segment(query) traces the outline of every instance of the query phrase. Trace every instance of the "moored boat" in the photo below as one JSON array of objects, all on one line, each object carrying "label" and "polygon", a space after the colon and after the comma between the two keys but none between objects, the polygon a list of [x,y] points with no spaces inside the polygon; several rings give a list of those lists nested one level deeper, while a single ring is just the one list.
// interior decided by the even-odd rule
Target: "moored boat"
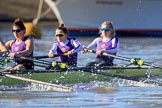
[{"label": "moored boat", "polygon": [[[116,29],[118,35],[126,35],[145,36],[143,35],[150,36],[162,36],[162,28],[161,23],[162,15],[158,13],[161,9],[162,5],[162,1],[160,0],[85,0],[87,1],[81,0],[54,0],[56,1],[50,0],[44,0],[44,1],[50,8],[56,16],[59,22],[64,22],[66,26],[67,26],[70,32],[68,33],[71,35],[78,36],[76,35],[93,36],[99,35],[98,32],[98,28],[103,21],[108,20],[113,22]],[[41,7],[41,2],[40,0],[40,9]],[[39,14],[41,13],[38,10]],[[40,16],[42,15],[37,15]],[[37,20],[39,19],[38,17]]]}]

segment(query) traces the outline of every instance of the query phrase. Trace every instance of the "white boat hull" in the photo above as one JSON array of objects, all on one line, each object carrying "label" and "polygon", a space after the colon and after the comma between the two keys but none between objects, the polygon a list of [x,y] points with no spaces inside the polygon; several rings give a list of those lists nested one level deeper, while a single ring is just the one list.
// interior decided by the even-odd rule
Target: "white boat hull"
[{"label": "white boat hull", "polygon": [[138,35],[138,33],[142,35],[157,35],[162,36],[162,13],[161,15],[159,11],[160,11],[162,10],[162,1],[160,0],[61,0],[56,6],[61,16],[62,20],[69,29],[71,31],[75,33],[79,32],[83,33],[83,31],[86,32],[96,32],[98,35],[98,29],[100,25],[103,21],[112,21],[117,31],[117,33],[134,33]]}]

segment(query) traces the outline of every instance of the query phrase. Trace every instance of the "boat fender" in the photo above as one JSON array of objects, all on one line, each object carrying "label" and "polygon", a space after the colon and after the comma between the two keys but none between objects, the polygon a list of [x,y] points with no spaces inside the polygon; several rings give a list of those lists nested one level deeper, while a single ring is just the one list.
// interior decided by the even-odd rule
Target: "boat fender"
[{"label": "boat fender", "polygon": [[31,36],[37,39],[41,39],[41,30],[37,27],[32,24],[33,23],[28,22],[24,23],[24,24],[26,28],[26,31],[25,36]]}]

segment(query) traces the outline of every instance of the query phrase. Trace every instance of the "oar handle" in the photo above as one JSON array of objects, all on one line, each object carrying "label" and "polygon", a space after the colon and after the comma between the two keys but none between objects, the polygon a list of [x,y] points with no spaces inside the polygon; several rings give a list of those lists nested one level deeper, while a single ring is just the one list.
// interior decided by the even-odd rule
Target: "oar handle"
[{"label": "oar handle", "polygon": [[86,50],[91,53],[96,53],[96,51],[94,50]]}]

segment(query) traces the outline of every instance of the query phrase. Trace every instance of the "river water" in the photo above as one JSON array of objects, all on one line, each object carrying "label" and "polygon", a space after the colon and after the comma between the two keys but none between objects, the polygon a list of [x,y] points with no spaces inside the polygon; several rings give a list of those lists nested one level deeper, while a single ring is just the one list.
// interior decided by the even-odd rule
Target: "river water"
[{"label": "river water", "polygon": [[[160,87],[149,85],[144,85],[137,82],[129,82],[125,83],[119,83],[114,84],[111,82],[106,83],[100,82],[93,82],[87,85],[82,84],[78,85],[71,85],[77,88],[82,88],[75,91],[77,92],[64,93],[48,91],[34,90],[28,90],[20,88],[16,88],[10,89],[6,91],[6,89],[0,91],[0,107],[3,108],[45,108],[43,107],[50,108],[89,108],[87,107],[96,108],[123,108],[127,107],[132,108],[161,108],[162,104],[162,87]],[[140,58],[146,61],[155,63],[156,64],[161,64],[162,53],[161,49],[162,49],[161,41],[162,43],[162,38],[144,37],[119,37],[120,45],[119,49],[118,54],[125,57],[135,57]],[[55,26],[47,25],[40,25],[42,32],[42,39],[40,40],[35,39],[35,50],[34,55],[47,55],[50,48],[53,42],[56,41],[54,37],[54,32]],[[10,39],[13,39],[12,33],[9,24],[0,24],[0,35],[1,39],[5,42]],[[90,53],[84,54],[79,53],[79,57],[78,64],[80,66],[84,66],[88,62],[94,60],[95,55]],[[96,37],[77,37],[83,45],[87,45]],[[130,63],[119,60],[115,60],[115,63],[122,64],[128,64]],[[130,87],[129,83],[133,83]],[[112,80],[116,82],[116,79]]]}]

